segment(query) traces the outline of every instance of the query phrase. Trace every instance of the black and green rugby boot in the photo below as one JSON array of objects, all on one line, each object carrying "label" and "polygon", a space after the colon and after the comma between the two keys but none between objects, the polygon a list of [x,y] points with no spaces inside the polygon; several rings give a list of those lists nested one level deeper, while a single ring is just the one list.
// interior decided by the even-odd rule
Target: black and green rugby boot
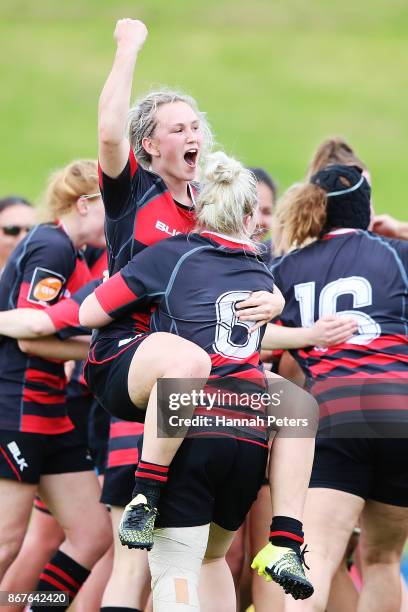
[{"label": "black and green rugby boot", "polygon": [[290,594],[294,599],[307,599],[313,594],[314,590],[313,586],[307,579],[303,569],[303,565],[307,567],[304,560],[304,555],[306,551],[306,546],[300,554],[290,548],[275,546],[269,543],[255,556],[250,568],[257,570],[259,575],[264,577],[267,582],[272,580],[281,586],[284,590],[286,594]]},{"label": "black and green rugby boot", "polygon": [[150,505],[145,495],[139,493],[125,508],[118,530],[118,533],[121,544],[130,548],[151,550],[153,545],[153,538],[155,522],[158,512],[156,507]]}]

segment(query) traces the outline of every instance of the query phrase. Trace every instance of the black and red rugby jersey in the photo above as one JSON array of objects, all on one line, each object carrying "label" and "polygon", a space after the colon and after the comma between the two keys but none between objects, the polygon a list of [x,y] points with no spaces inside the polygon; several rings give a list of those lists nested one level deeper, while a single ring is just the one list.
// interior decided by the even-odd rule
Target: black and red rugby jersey
[{"label": "black and red rugby jersey", "polygon": [[[239,322],[235,310],[235,304],[249,297],[253,290],[273,291],[273,277],[267,267],[257,256],[253,247],[210,232],[204,232],[200,235],[178,236],[161,242],[138,254],[124,268],[96,290],[95,294],[102,307],[115,321],[101,331],[101,336],[112,337],[121,318],[140,308],[145,309],[151,305],[157,305],[151,319],[151,330],[174,333],[193,342],[203,348],[210,356],[212,363],[211,378],[232,377],[241,381],[240,388],[264,389],[265,385],[262,365],[259,359],[259,351],[264,329],[248,334],[248,324]],[[234,417],[248,415],[248,410],[233,406]],[[117,347],[111,349],[118,351],[127,339],[122,337]],[[128,332],[131,340],[134,332],[130,326]],[[94,361],[92,348],[88,360]],[[219,414],[226,414],[220,405]],[[264,435],[264,428],[260,427],[260,434]]]},{"label": "black and red rugby jersey", "polygon": [[112,417],[110,421],[109,441],[108,446],[107,469],[131,465],[136,466],[139,460],[139,451],[137,447],[138,440],[143,433],[144,427],[142,423],[123,421],[119,419]]},{"label": "black and red rugby jersey", "polygon": [[[106,214],[106,235],[110,276],[117,272],[130,261],[132,257],[150,245],[177,234],[190,232],[195,227],[195,216],[194,207],[188,207],[175,202],[164,182],[160,176],[143,168],[136,160],[132,149],[130,149],[128,162],[120,175],[113,179],[104,174],[99,166],[100,187]],[[149,331],[149,311],[145,313],[135,313],[133,321],[134,330]],[[128,326],[124,321],[122,328],[125,332]],[[193,200],[195,187],[190,187]]]},{"label": "black and red rugby jersey", "polygon": [[[343,229],[334,231],[306,247],[292,252],[275,261],[271,268],[277,285],[283,293],[286,303],[280,318],[284,325],[292,327],[311,326],[319,317],[336,314],[354,318],[359,326],[358,333],[347,342],[324,349],[312,347],[291,351],[306,375],[308,386],[319,401],[322,415],[336,415],[336,421],[353,422],[359,411],[376,410],[376,418],[380,419],[382,409],[394,410],[394,419],[399,420],[407,409],[406,397],[408,377],[408,273],[408,242],[388,239],[365,231]],[[393,418],[388,411],[384,418]]]},{"label": "black and red rugby jersey", "polygon": [[[41,309],[54,305],[64,298],[68,298],[92,277],[82,253],[76,250],[61,223],[37,225],[16,248],[10,257],[0,281],[0,311],[21,307]],[[3,336],[0,341],[0,429],[47,434],[57,434],[71,430],[73,426],[66,413],[65,404],[65,379],[64,368],[62,363],[24,354],[19,350],[17,341]]]},{"label": "black and red rugby jersey", "polygon": [[[63,340],[74,336],[91,334],[91,330],[82,327],[79,322],[79,307],[88,295],[90,295],[102,281],[104,271],[107,270],[107,253],[105,248],[99,248],[91,246],[87,246],[84,251],[84,256],[88,266],[91,280],[69,297],[60,301],[59,303],[49,308],[47,312],[56,327],[57,335]],[[68,397],[73,398],[77,396],[90,395],[89,391],[83,376],[83,361],[78,361],[71,376],[71,378],[67,386],[67,393]]]}]

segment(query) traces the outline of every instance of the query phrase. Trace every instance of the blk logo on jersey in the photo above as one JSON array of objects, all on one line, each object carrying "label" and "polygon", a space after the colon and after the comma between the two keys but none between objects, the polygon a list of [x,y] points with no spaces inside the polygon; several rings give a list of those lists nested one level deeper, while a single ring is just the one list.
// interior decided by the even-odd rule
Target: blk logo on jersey
[{"label": "blk logo on jersey", "polygon": [[8,442],[7,446],[11,453],[21,472],[26,468],[28,467],[28,463],[26,462],[25,458],[21,456],[21,452],[16,442],[14,441],[13,441],[9,443]]},{"label": "blk logo on jersey", "polygon": [[58,299],[66,279],[61,275],[45,268],[37,267],[35,270],[32,278],[28,295],[28,301],[45,305],[49,305],[56,302]]},{"label": "blk logo on jersey", "polygon": [[182,233],[175,229],[170,229],[168,225],[163,222],[159,220],[157,220],[155,227],[157,229],[162,232],[166,233],[169,236],[175,236]]}]

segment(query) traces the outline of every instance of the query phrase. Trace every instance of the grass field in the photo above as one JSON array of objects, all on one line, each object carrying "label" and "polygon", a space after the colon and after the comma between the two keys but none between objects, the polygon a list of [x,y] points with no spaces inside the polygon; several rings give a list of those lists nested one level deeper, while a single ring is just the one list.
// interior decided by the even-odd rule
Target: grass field
[{"label": "grass field", "polygon": [[211,121],[220,145],[249,164],[265,166],[276,178],[282,190],[302,176],[315,145],[326,135],[341,134],[348,138],[369,166],[373,176],[375,209],[407,218],[405,187],[408,153],[408,38],[408,6],[405,0],[344,0],[340,3],[323,0],[206,0],[200,3],[183,0],[71,0],[68,4],[53,0],[2,0],[0,10],[0,37],[1,77],[0,102],[2,140],[0,194],[18,192],[37,200],[43,190],[48,172],[75,157],[96,156],[96,111],[98,95],[111,64],[114,48],[112,35],[116,19],[122,16],[141,17],[149,27],[149,38],[138,60],[135,95],[159,83],[177,86],[196,96]]}]

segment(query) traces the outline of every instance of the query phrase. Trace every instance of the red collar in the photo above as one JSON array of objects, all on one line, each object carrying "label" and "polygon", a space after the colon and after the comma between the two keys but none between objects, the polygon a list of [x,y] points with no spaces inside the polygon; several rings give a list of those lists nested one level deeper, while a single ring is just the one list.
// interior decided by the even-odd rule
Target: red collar
[{"label": "red collar", "polygon": [[331,230],[322,237],[322,240],[329,240],[331,239],[345,234],[356,233],[358,230],[354,228],[339,228]]},{"label": "red collar", "polygon": [[218,243],[224,246],[234,249],[240,249],[256,253],[257,251],[256,247],[249,242],[236,240],[225,235],[207,230],[202,232],[201,231],[201,235],[206,235],[210,237],[213,241]]}]

